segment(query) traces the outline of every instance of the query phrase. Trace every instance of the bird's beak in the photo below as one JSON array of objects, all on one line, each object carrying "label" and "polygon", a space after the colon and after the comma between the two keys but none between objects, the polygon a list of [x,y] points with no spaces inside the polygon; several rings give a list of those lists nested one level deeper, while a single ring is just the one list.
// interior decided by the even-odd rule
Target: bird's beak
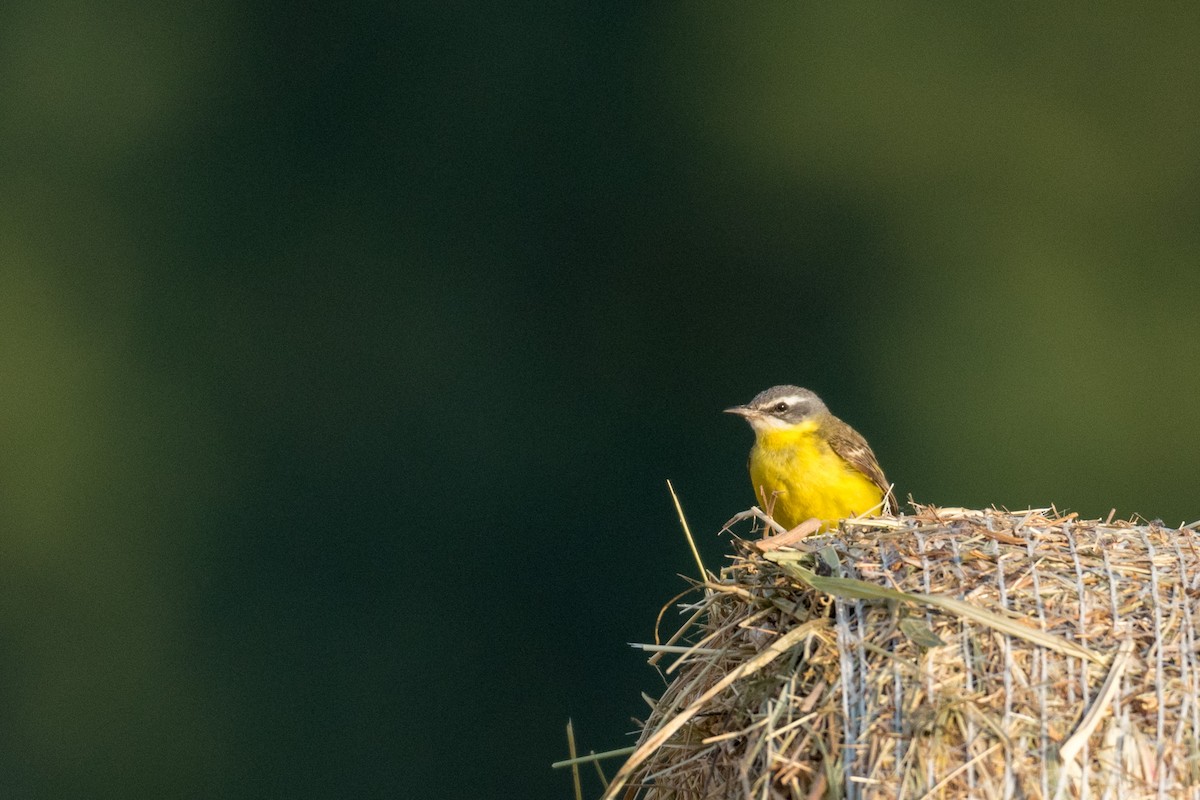
[{"label": "bird's beak", "polygon": [[725,409],[724,408],[724,413],[728,413],[738,415],[748,419],[759,414],[752,406],[740,405]]}]

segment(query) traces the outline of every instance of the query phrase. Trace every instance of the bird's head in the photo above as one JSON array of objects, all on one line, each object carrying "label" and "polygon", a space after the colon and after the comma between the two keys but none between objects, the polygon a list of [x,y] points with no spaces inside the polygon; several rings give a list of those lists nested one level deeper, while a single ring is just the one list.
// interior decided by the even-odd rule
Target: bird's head
[{"label": "bird's head", "polygon": [[817,416],[827,412],[827,408],[821,399],[811,391],[794,385],[782,385],[770,388],[756,395],[749,403],[725,409],[725,413],[736,414],[746,419],[756,433],[792,428]]}]

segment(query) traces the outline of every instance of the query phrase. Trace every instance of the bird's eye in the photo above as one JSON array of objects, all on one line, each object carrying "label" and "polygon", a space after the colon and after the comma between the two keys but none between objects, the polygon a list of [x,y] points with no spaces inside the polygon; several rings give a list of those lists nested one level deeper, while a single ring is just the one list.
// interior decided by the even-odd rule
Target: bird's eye
[{"label": "bird's eye", "polygon": [[789,410],[789,405],[785,402],[778,402],[774,407],[774,411],[779,413],[783,413]]}]

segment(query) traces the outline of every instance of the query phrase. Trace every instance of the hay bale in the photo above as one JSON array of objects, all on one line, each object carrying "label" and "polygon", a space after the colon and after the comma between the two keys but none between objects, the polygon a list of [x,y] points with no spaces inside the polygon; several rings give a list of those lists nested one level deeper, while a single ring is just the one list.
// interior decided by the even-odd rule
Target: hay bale
[{"label": "hay bale", "polygon": [[913,517],[849,520],[837,533],[777,547],[774,540],[736,541],[737,554],[700,601],[686,607],[692,617],[673,640],[692,646],[665,670],[670,682],[645,723],[638,747],[618,773],[604,797],[677,798],[905,798],[1200,797],[1200,674],[1195,623],[1200,619],[1200,537],[1192,529],[1059,517],[1049,509],[1019,513],[919,507]]}]

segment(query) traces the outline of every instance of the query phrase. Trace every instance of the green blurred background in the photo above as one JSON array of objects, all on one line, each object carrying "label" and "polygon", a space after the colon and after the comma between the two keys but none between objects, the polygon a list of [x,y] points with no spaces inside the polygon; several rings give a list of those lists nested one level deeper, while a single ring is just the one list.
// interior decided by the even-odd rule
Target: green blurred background
[{"label": "green blurred background", "polygon": [[868,437],[901,494],[944,505],[1034,505],[1180,521],[1196,519],[1200,265],[1200,7],[1063,4],[1040,6],[575,4],[118,4],[17,0],[0,10],[0,435],[1,439],[0,784],[8,797],[570,797],[569,777],[547,766],[565,755],[564,720],[574,716],[583,748],[621,747],[660,679],[624,642],[650,640],[655,614],[694,570],[663,483],[673,478],[710,566],[722,563],[721,523],[752,501],[743,468],[751,432],[719,411],[776,382],[807,384]]}]

